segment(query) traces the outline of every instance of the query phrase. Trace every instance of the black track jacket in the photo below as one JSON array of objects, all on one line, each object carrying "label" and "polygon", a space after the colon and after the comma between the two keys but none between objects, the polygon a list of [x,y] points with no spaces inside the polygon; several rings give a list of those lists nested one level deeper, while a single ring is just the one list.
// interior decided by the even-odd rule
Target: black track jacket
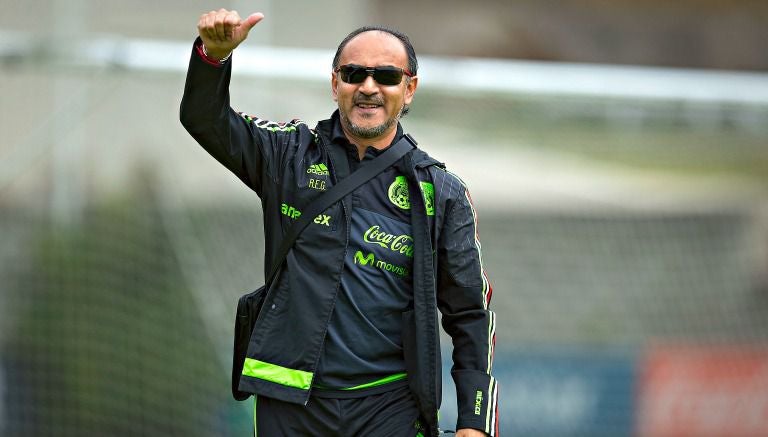
[{"label": "black track jacket", "polygon": [[[492,290],[482,268],[475,213],[465,185],[420,149],[415,149],[399,162],[409,186],[414,247],[413,266],[414,308],[403,314],[403,343],[409,385],[416,399],[430,435],[438,435],[437,414],[441,398],[441,368],[438,309],[442,315],[442,326],[453,342],[453,365],[451,373],[457,388],[458,414],[457,428],[475,428],[497,436],[497,382],[491,375],[495,335],[495,315],[489,308]],[[305,186],[308,165],[323,164],[328,170],[329,186],[341,179],[333,160],[329,120],[322,121],[313,129],[297,119],[288,123],[271,123],[233,111],[228,104],[232,60],[216,66],[199,55],[199,38],[191,55],[180,112],[182,125],[207,152],[231,171],[261,197],[265,237],[265,271],[270,267],[285,230],[290,226],[300,208],[322,192]],[[319,216],[298,238],[274,284],[267,293],[254,328],[240,382],[240,390],[295,403],[307,404],[339,285],[349,238],[351,202],[346,198],[323,212],[334,226],[320,224],[328,219]]]}]

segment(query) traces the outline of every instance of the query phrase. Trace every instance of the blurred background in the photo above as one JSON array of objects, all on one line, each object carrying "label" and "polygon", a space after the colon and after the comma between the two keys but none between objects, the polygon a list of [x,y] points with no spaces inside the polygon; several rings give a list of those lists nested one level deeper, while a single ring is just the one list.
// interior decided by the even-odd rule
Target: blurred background
[{"label": "blurred background", "polygon": [[[498,314],[495,375],[500,382],[501,435],[550,436],[747,436],[768,435],[768,50],[768,3],[757,0],[581,0],[423,0],[231,1],[187,0],[0,0],[0,331],[0,436],[244,436],[252,432],[251,401],[236,403],[228,392],[235,299],[263,282],[262,226],[258,198],[210,157],[187,135],[178,121],[178,108],[198,16],[220,7],[267,15],[233,57],[232,106],[275,122],[300,117],[312,125],[334,111],[329,84],[331,56],[342,37],[361,24],[383,23],[409,33],[420,59],[420,89],[404,125],[425,149],[468,182],[479,216],[483,258],[494,289],[492,307]],[[455,404],[446,361],[442,425],[455,428]]]}]

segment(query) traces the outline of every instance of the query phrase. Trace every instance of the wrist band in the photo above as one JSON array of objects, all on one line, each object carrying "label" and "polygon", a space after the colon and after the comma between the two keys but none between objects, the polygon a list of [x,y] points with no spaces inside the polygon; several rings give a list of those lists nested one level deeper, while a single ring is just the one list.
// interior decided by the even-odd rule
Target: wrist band
[{"label": "wrist band", "polygon": [[[231,51],[229,54],[228,54],[223,58],[217,61],[221,64],[222,64],[226,63],[229,58],[231,57],[232,53]],[[206,48],[204,44],[200,44],[204,55],[208,58],[212,60],[213,60],[208,54]]]}]

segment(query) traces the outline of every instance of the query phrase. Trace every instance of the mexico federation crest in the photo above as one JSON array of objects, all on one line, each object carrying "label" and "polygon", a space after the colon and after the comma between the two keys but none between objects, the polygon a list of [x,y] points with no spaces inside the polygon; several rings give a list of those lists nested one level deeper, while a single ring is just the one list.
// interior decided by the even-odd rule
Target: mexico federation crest
[{"label": "mexico federation crest", "polygon": [[389,187],[388,192],[388,196],[391,202],[398,207],[405,210],[410,209],[410,204],[408,188],[406,177],[401,175],[396,177],[393,183]]},{"label": "mexico federation crest", "polygon": [[434,204],[434,186],[432,183],[420,181],[420,186],[423,196],[425,204],[426,214],[432,217],[435,213]]}]

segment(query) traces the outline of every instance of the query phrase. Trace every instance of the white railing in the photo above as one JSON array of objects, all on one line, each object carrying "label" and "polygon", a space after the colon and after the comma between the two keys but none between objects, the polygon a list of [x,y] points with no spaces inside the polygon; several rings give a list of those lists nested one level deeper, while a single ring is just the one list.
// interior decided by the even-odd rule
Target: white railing
[{"label": "white railing", "polygon": [[[668,100],[690,102],[768,105],[768,72],[744,72],[634,66],[628,66],[453,57],[421,56],[419,74],[422,88],[439,90],[544,95],[565,95],[601,98],[623,98],[641,100]],[[120,68],[136,70],[173,71],[186,71],[192,41],[169,41],[101,36],[61,44],[58,49],[51,48],[44,37],[20,33],[0,32],[0,59],[14,61],[34,57],[43,62],[54,62],[70,66]],[[238,75],[246,76],[279,77],[312,81],[328,81],[332,49],[325,50],[253,46],[246,43],[237,50],[234,67]]]}]

